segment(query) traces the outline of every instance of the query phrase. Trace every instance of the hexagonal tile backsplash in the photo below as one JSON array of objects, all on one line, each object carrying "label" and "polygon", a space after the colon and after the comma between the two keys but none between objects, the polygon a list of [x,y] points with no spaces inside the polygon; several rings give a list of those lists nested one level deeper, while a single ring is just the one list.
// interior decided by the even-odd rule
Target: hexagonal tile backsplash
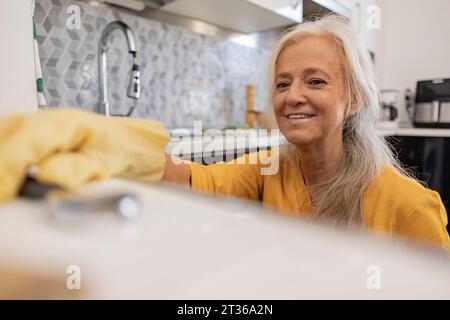
[{"label": "hexagonal tile backsplash", "polygon": [[[111,21],[120,20],[128,24],[133,30],[136,36],[141,74],[142,95],[138,101],[130,99],[126,96],[132,59],[128,53],[125,38],[120,31],[113,32],[108,54],[108,75],[109,97],[112,114],[125,114],[131,106],[135,105],[134,117],[149,118],[159,120],[169,127],[193,127],[193,120],[203,120],[204,126],[223,126],[238,125],[245,122],[246,86],[253,83],[256,87],[255,100],[258,108],[263,109],[267,106],[267,68],[270,52],[260,49],[244,47],[228,41],[222,41],[195,33],[182,28],[123,13],[113,9],[97,8],[85,3],[72,0],[36,0],[35,17],[39,47],[45,87],[44,95],[49,106],[72,106],[94,111],[98,108],[99,92],[97,51],[102,30]],[[69,8],[75,4],[80,10],[80,28],[71,29],[66,24],[73,12]]]}]

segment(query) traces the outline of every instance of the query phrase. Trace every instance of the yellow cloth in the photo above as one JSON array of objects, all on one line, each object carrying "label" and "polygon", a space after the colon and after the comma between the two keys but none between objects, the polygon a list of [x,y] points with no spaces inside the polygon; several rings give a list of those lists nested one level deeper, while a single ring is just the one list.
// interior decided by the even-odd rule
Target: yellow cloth
[{"label": "yellow cloth", "polygon": [[69,189],[73,189],[90,180],[116,176],[139,179],[147,181],[157,181],[161,179],[164,171],[164,150],[169,140],[169,136],[161,123],[155,121],[126,118],[108,118],[101,115],[68,108],[57,108],[30,115],[14,115],[0,117],[0,202],[7,201],[13,198],[17,193],[30,166],[37,165],[39,172],[37,176],[38,181],[58,184]]},{"label": "yellow cloth", "polygon": [[[445,209],[438,193],[425,188],[417,182],[401,175],[392,168],[386,168],[370,185],[364,196],[363,202],[364,220],[367,229],[376,233],[390,236],[397,235],[404,236],[425,243],[441,246],[450,249],[450,239],[446,229],[447,217]],[[300,171],[299,165],[282,156],[280,151],[279,172],[275,175],[261,175],[261,163],[250,164],[249,155],[245,155],[241,162],[246,164],[224,163],[205,166],[194,163],[189,163],[191,174],[191,187],[196,190],[209,193],[235,196],[255,200],[261,200],[266,208],[278,210],[285,214],[296,215],[306,214],[312,216],[314,211]]]}]

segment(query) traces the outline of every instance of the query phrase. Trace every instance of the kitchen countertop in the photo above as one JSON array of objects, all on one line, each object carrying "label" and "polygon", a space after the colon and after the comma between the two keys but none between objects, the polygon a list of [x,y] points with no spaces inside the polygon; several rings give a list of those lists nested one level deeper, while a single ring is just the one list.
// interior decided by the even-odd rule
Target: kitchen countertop
[{"label": "kitchen countertop", "polygon": [[212,151],[224,153],[245,151],[250,152],[259,149],[265,149],[278,146],[285,145],[288,143],[285,137],[278,132],[278,130],[272,134],[258,135],[258,131],[242,130],[239,134],[229,135],[205,136],[188,136],[172,138],[166,149],[167,153],[181,154],[179,153],[194,155]]},{"label": "kitchen countertop", "polygon": [[[125,221],[109,213],[93,214],[81,223],[66,223],[50,218],[45,202],[34,202],[22,199],[0,206],[0,269],[8,267],[18,273],[25,270],[44,277],[52,277],[66,293],[66,270],[69,265],[79,266],[81,273],[81,294],[86,298],[109,299],[123,298],[168,299],[269,299],[334,298],[384,299],[399,298],[430,299],[450,299],[450,260],[439,258],[436,253],[408,247],[401,242],[386,242],[366,236],[346,233],[326,227],[264,211],[259,206],[238,200],[203,196],[165,184],[143,184],[117,179],[88,184],[79,193],[92,195],[128,191],[139,196],[141,204],[141,215],[137,220]],[[45,297],[45,291],[26,282],[22,286],[29,296]],[[380,271],[381,290],[369,289],[367,284],[376,270]],[[0,281],[0,291],[4,295],[9,292]]]},{"label": "kitchen countertop", "polygon": [[391,128],[387,127],[379,129],[384,136],[400,136],[423,137],[450,137],[450,129],[425,128],[403,127]]},{"label": "kitchen countertop", "polygon": [[[174,150],[174,154],[194,155],[201,154],[207,151],[214,151],[220,153],[241,152],[250,152],[273,147],[286,145],[289,143],[284,136],[278,132],[271,135],[261,136],[257,139],[246,130],[241,130],[239,134],[228,136],[223,135],[203,137],[199,135],[172,138],[166,149],[167,154]],[[399,127],[391,125],[379,125],[378,130],[384,136],[400,136],[423,137],[450,137],[450,129],[417,128],[411,127]]]}]

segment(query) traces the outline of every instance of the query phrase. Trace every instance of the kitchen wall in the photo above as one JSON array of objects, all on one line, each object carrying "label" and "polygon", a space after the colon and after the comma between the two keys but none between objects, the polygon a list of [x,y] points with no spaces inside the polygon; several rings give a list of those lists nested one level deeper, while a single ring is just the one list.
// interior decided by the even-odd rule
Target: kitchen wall
[{"label": "kitchen wall", "polygon": [[[245,87],[249,82],[257,85],[256,105],[262,110],[267,106],[266,95],[266,73],[269,54],[268,50],[243,47],[234,43],[204,36],[182,28],[126,14],[112,9],[98,8],[73,0],[37,0],[36,11],[37,32],[46,87],[45,96],[51,106],[69,105],[94,110],[97,106],[98,96],[97,47],[101,31],[107,23],[116,19],[123,20],[132,26],[138,38],[139,58],[142,70],[142,97],[138,102],[134,116],[157,119],[169,126],[192,126],[193,119],[202,119],[208,126],[223,126],[243,123],[245,108]],[[440,77],[450,77],[450,42],[446,38],[450,32],[450,20],[446,17],[450,9],[450,0],[432,0],[425,2],[421,0],[338,0],[343,4],[352,9],[354,22],[358,24],[361,41],[376,55],[376,69],[382,89],[399,89],[402,95],[406,88],[415,89],[416,80]],[[113,113],[125,113],[133,101],[125,97],[130,59],[126,53],[123,36],[118,31],[114,36],[109,54],[110,96]],[[74,3],[81,8],[81,29],[70,30],[65,26],[68,18],[67,8]],[[381,8],[381,30],[368,29],[366,25],[368,17],[367,8],[374,4]],[[406,122],[408,118],[404,109],[404,100],[400,99],[400,119]],[[361,10],[356,9],[359,2]]]},{"label": "kitchen wall", "polygon": [[[2,0],[0,3],[0,42],[2,45],[0,52],[0,68],[1,72],[0,83],[1,92],[0,97],[0,115],[13,113],[26,112],[37,112],[36,86],[33,44],[32,27],[31,0],[26,1],[8,0]],[[15,26],[13,32],[11,26]]]},{"label": "kitchen wall", "polygon": [[[384,36],[383,25],[384,22],[383,17],[384,6],[386,1],[397,1],[395,0],[336,0],[340,3],[350,9],[351,9],[352,13],[351,17],[354,28],[358,34],[361,41],[371,52],[375,54],[375,68],[377,75],[380,80],[383,78],[384,74],[383,40]],[[378,6],[381,11],[381,29],[367,27],[367,23],[373,13],[367,11],[372,5]]]},{"label": "kitchen wall", "polygon": [[[137,38],[139,64],[141,68],[142,95],[136,106],[134,116],[159,120],[169,127],[193,127],[193,120],[203,120],[205,126],[222,126],[242,124],[245,118],[246,94],[246,84],[256,84],[256,108],[265,109],[267,105],[267,65],[270,55],[269,51],[241,46],[231,42],[218,40],[178,27],[124,13],[113,9],[101,7],[97,8],[85,3],[72,0],[36,0],[35,19],[37,26],[37,35],[45,85],[45,96],[49,106],[74,106],[89,110],[96,110],[99,97],[97,63],[97,51],[101,32],[108,23],[115,20],[121,20],[131,26]],[[109,70],[109,96],[112,114],[125,113],[135,101],[126,97],[132,58],[127,53],[125,38],[119,31],[115,31],[108,54]],[[73,16],[72,11],[67,11],[72,4],[80,8],[81,26],[72,30],[67,25],[68,19]]]},{"label": "kitchen wall", "polygon": [[[376,56],[376,70],[379,80],[381,89],[395,89],[400,91],[399,104],[399,114],[402,125],[408,125],[410,121],[405,109],[404,93],[407,87],[415,91],[416,82],[420,80],[444,77],[450,78],[450,43],[448,39],[450,32],[450,20],[447,16],[450,12],[450,1],[446,0],[337,0],[353,10],[352,16],[355,24],[359,24],[359,34],[362,41]],[[377,5],[381,11],[381,29],[369,29],[366,25],[368,14],[366,10],[370,5]],[[361,10],[357,10],[357,4],[361,6]]]},{"label": "kitchen wall", "polygon": [[[383,76],[381,80],[383,88],[400,90],[402,95],[407,87],[415,91],[416,81],[443,77],[450,78],[450,21],[449,17],[450,9],[450,1],[446,0],[387,0],[384,5],[383,14]],[[404,100],[401,98],[400,111],[401,119],[405,122],[408,118],[404,106]]]}]

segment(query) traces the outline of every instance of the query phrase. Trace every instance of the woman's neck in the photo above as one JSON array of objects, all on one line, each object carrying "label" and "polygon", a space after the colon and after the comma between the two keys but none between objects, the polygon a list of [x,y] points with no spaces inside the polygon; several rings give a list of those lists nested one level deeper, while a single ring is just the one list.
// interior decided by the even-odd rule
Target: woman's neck
[{"label": "woman's neck", "polygon": [[332,179],[338,170],[341,163],[343,152],[343,146],[342,139],[328,139],[328,141],[324,141],[321,143],[315,143],[314,145],[296,146],[300,156],[300,165],[306,187],[314,186]]}]

